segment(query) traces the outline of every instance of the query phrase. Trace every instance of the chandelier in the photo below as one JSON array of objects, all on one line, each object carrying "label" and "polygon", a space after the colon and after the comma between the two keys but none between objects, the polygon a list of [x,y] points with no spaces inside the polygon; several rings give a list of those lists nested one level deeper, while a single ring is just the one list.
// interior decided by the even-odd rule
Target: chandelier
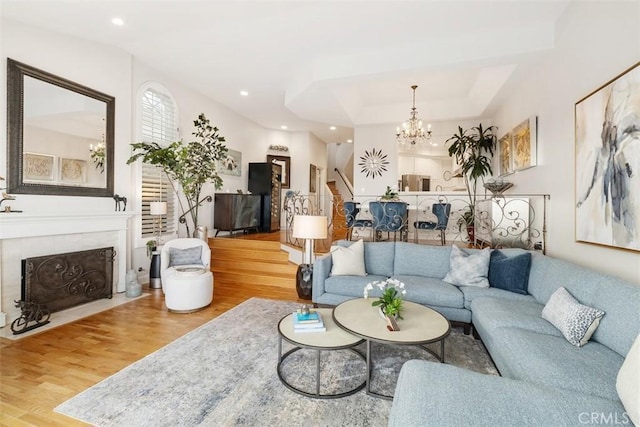
[{"label": "chandelier", "polygon": [[410,115],[410,119],[402,124],[402,128],[397,126],[396,135],[397,142],[402,146],[411,149],[413,149],[431,140],[431,125],[427,124],[427,130],[425,131],[422,125],[422,120],[417,119],[417,112],[415,104],[415,92],[418,86],[414,85],[410,87],[413,91],[413,104]]}]

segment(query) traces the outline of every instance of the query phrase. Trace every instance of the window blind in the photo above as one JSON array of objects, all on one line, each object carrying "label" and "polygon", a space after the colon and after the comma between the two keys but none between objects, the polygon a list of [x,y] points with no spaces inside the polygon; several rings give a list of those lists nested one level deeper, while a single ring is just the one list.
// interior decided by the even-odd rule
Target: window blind
[{"label": "window blind", "polygon": [[[166,176],[158,166],[142,164],[142,194],[141,201],[142,223],[142,237],[151,237],[157,234],[158,217],[150,215],[150,201],[167,201],[167,214],[161,217],[161,234],[173,233],[175,229],[175,202],[173,190]],[[141,101],[141,132],[144,142],[155,142],[164,147],[177,139],[177,123],[175,104],[170,96],[153,88],[148,88],[143,93]]]},{"label": "window blind", "polygon": [[158,217],[150,215],[150,202],[157,201],[165,201],[167,204],[167,214],[161,217],[161,234],[173,233],[175,228],[174,213],[175,211],[173,191],[167,178],[160,168],[152,165],[142,164],[142,237],[152,237],[157,234],[158,221]]}]

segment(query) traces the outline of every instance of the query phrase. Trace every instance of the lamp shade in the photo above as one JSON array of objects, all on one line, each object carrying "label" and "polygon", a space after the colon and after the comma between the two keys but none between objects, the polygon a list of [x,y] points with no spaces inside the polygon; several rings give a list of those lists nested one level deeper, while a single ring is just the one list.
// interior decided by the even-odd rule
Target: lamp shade
[{"label": "lamp shade", "polygon": [[323,239],[327,237],[327,216],[321,216],[295,215],[294,220],[292,236],[295,238],[312,239]]},{"label": "lamp shade", "polygon": [[167,203],[165,202],[150,202],[150,214],[153,215],[165,215],[167,212]]}]

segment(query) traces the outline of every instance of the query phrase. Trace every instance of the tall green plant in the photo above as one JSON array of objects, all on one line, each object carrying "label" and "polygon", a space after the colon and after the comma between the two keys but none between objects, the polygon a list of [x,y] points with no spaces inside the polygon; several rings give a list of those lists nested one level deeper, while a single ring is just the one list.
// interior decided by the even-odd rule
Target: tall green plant
[{"label": "tall green plant", "polygon": [[484,177],[492,174],[491,160],[497,143],[497,139],[495,133],[496,127],[492,126],[485,128],[480,124],[470,129],[464,130],[459,125],[458,132],[446,141],[449,146],[448,150],[449,156],[454,158],[460,167],[469,199],[469,210],[462,215],[467,225],[473,225],[474,223],[478,179],[484,183]]},{"label": "tall green plant", "polygon": [[[189,209],[185,211],[182,201],[178,198],[183,216],[188,211],[195,229],[198,225],[198,210],[202,200],[200,199],[202,188],[206,183],[211,182],[217,191],[222,187],[223,181],[217,170],[217,163],[225,157],[228,150],[224,144],[225,138],[219,135],[217,127],[211,126],[210,121],[204,114],[200,114],[194,124],[196,131],[191,134],[198,139],[185,144],[182,140],[170,143],[165,148],[154,142],[132,143],[133,153],[126,163],[130,164],[141,158],[143,163],[154,165],[160,167],[170,180],[174,191],[178,195],[177,183],[182,190]],[[187,235],[191,235],[189,225],[185,223]]]}]

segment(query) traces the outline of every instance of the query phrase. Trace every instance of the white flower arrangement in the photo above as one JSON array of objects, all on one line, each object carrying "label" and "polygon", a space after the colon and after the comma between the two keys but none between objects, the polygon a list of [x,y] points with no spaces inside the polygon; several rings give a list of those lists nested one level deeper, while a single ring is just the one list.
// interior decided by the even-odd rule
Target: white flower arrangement
[{"label": "white flower arrangement", "polygon": [[401,319],[402,303],[402,296],[406,295],[405,284],[396,279],[389,278],[389,279],[382,281],[375,281],[367,284],[364,289],[364,298],[368,299],[370,293],[375,287],[379,288],[382,293],[378,299],[372,303],[372,306],[380,306],[384,313],[389,316],[396,316]]}]

